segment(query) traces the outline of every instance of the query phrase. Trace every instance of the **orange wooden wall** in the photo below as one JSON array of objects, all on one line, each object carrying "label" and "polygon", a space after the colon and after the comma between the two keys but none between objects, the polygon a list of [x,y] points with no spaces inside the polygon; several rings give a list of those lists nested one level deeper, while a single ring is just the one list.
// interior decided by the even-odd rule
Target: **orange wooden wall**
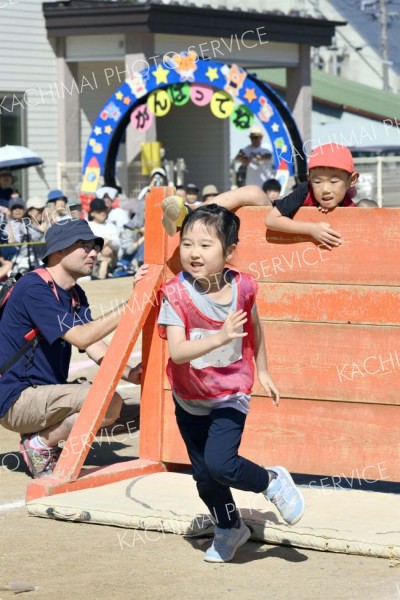
[{"label": "orange wooden wall", "polygon": [[[329,215],[323,215],[315,208],[302,208],[295,219],[315,222],[324,220],[342,234],[343,244],[329,252],[306,237],[267,233],[264,223],[268,208],[245,208],[238,212],[241,222],[240,242],[233,266],[252,274],[259,284],[258,307],[264,328],[270,371],[282,394],[281,407],[275,408],[256,382],[253,398],[241,449],[242,454],[264,465],[283,464],[293,472],[345,476],[364,475],[368,478],[400,481],[400,209],[337,209]],[[174,419],[171,394],[165,372],[167,345],[158,336],[156,329],[156,311],[154,307],[146,323],[143,336],[143,354],[146,373],[142,391],[140,458],[171,463],[187,463],[188,459]],[[146,230],[153,232],[146,245],[146,262],[164,264],[164,281],[170,278],[180,269],[178,249],[179,235],[168,239],[161,226],[160,194],[146,201]]]}]

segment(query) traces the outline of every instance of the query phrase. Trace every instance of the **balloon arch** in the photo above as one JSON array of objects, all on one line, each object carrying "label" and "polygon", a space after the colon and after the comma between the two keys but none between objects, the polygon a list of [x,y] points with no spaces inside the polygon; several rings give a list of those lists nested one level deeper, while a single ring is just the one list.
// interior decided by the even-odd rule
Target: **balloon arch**
[{"label": "balloon arch", "polygon": [[302,147],[302,140],[293,117],[287,106],[269,85],[256,79],[236,64],[230,66],[221,62],[199,59],[194,52],[164,57],[163,63],[133,74],[131,78],[120,85],[101,110],[93,126],[88,142],[82,167],[83,179],[81,191],[85,194],[94,193],[99,186],[99,178],[103,176],[105,185],[115,185],[116,163],[118,148],[123,134],[129,123],[139,131],[144,131],[151,126],[155,117],[161,118],[168,113],[172,105],[181,106],[190,101],[199,107],[208,107],[216,118],[230,118],[235,127],[243,130],[251,128],[256,115],[271,142],[277,172],[283,179],[293,174],[304,180],[306,173],[306,162]]}]

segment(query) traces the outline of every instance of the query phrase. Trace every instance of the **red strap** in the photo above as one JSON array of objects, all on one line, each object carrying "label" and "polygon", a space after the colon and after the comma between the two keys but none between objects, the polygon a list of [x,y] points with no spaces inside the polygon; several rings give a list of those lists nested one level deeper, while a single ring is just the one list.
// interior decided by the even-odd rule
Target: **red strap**
[{"label": "red strap", "polygon": [[59,297],[54,280],[51,275],[47,270],[42,268],[38,268],[33,271],[33,273],[35,273],[46,283],[50,286],[58,301],[59,301]]},{"label": "red strap", "polygon": [[[50,286],[59,302],[59,297],[55,282],[53,278],[47,269],[39,268],[32,271],[41,277],[43,281],[44,281]],[[75,312],[79,311],[80,305],[80,299],[75,286],[70,290],[70,292],[73,311]]]}]

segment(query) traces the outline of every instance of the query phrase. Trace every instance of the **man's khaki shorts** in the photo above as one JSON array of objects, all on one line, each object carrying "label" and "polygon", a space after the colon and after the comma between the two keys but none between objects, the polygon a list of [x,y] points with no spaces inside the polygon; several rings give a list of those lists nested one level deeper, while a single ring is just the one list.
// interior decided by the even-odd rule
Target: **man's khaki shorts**
[{"label": "man's khaki shorts", "polygon": [[67,417],[80,411],[90,387],[90,382],[76,383],[30,387],[24,390],[2,419],[0,419],[0,425],[12,431],[24,434],[28,434],[34,432],[39,432],[61,422]]}]

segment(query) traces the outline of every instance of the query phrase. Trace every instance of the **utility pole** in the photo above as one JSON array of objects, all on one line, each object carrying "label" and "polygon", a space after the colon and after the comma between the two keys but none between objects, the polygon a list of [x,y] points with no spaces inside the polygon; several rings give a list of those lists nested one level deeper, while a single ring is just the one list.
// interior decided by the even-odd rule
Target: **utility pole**
[{"label": "utility pole", "polygon": [[382,62],[382,68],[383,90],[390,90],[389,81],[389,60],[388,51],[387,28],[387,19],[386,4],[386,0],[380,0],[380,9],[379,13],[380,17],[380,39]]}]

